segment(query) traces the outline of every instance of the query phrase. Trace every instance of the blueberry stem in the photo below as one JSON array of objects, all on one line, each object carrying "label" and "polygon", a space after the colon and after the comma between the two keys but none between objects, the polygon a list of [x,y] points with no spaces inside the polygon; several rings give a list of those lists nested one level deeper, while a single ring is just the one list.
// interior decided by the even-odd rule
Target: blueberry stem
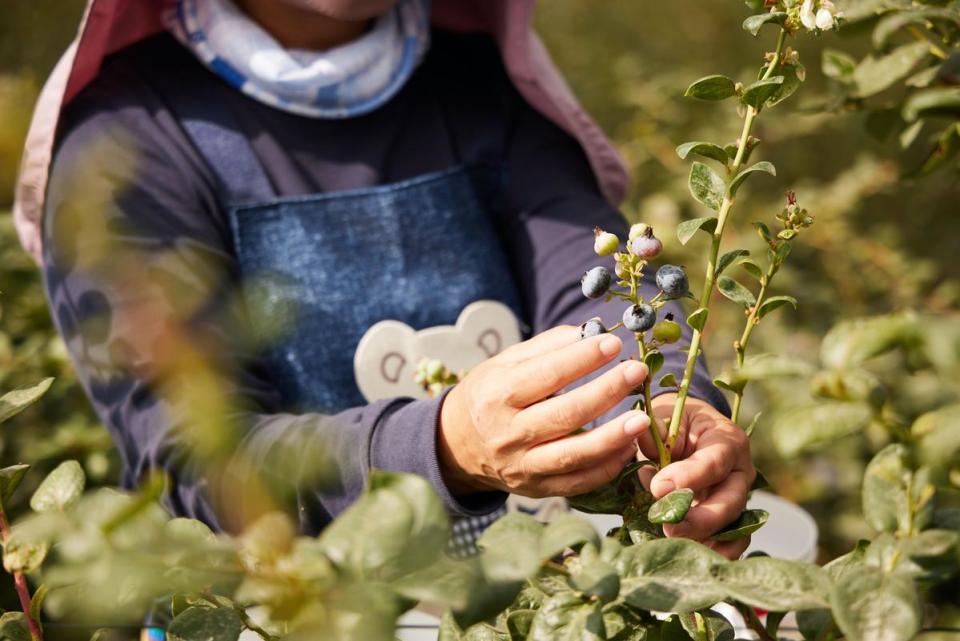
[{"label": "blueberry stem", "polygon": [[[756,298],[756,302],[746,320],[744,329],[739,340],[735,341],[736,363],[738,369],[743,367],[745,358],[746,349],[753,331],[759,321],[758,312],[766,296],[768,286],[776,270],[774,262],[772,260],[762,281],[761,286]],[[731,419],[734,424],[738,423],[746,383],[735,394],[732,410]]]},{"label": "blueberry stem", "polygon": [[[701,350],[702,330],[694,329],[683,377],[678,387],[677,398],[669,424],[667,443],[667,449],[671,451],[678,439],[684,409],[697,359]],[[724,229],[734,200],[728,188],[725,194],[718,212],[717,223],[712,236],[712,240],[706,268],[704,283],[698,306],[708,310],[717,274],[716,268]],[[746,111],[735,157],[730,169],[730,175],[735,176],[740,170],[745,158],[748,143],[755,119],[760,112],[759,108],[748,106]],[[760,80],[768,80],[779,65],[785,46],[787,31],[781,28],[774,53]]]}]

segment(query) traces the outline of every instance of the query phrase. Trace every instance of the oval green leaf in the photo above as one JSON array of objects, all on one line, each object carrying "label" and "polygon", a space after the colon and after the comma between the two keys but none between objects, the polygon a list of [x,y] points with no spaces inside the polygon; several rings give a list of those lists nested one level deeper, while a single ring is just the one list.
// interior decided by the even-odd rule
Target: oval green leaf
[{"label": "oval green leaf", "polygon": [[706,308],[701,307],[692,312],[687,318],[688,325],[693,329],[701,332],[705,326],[710,311]]},{"label": "oval green leaf", "polygon": [[712,216],[708,216],[685,221],[681,222],[677,227],[677,236],[683,246],[693,237],[698,230],[702,230],[711,235],[716,228],[717,218]]},{"label": "oval green leaf", "polygon": [[726,589],[729,596],[750,606],[778,612],[822,608],[828,606],[828,597],[831,587],[830,578],[823,569],[813,564],[770,557],[758,556],[725,565],[717,569],[716,577]]},{"label": "oval green leaf", "polygon": [[677,523],[683,520],[692,503],[694,494],[692,489],[686,488],[681,488],[672,491],[658,500],[649,508],[648,515],[648,520],[653,523],[659,524],[666,523]]},{"label": "oval green leaf", "polygon": [[756,172],[763,172],[775,176],[776,172],[775,166],[771,163],[767,161],[761,161],[742,170],[731,180],[729,188],[731,195],[736,195],[739,188],[750,175]]},{"label": "oval green leaf", "polygon": [[704,163],[695,160],[691,168],[688,183],[689,191],[697,201],[716,211],[720,209],[726,190],[726,184],[720,176]]},{"label": "oval green leaf", "polygon": [[662,367],[664,363],[664,356],[659,350],[650,350],[644,357],[644,362],[647,366],[649,371],[649,376],[655,375]]},{"label": "oval green leaf", "polygon": [[715,274],[719,275],[731,264],[738,258],[740,257],[749,255],[749,251],[744,249],[736,249],[725,253],[719,258],[716,269]]},{"label": "oval green leaf", "polygon": [[774,76],[770,78],[756,81],[745,88],[742,97],[742,102],[746,105],[756,108],[760,107],[780,89],[784,82],[784,76]]},{"label": "oval green leaf", "polygon": [[796,298],[784,295],[780,295],[776,296],[770,297],[763,301],[757,311],[757,315],[758,319],[761,319],[769,313],[786,304],[790,304],[796,309],[798,305]]},{"label": "oval green leaf", "polygon": [[166,631],[167,638],[173,641],[235,641],[239,638],[243,625],[238,612],[231,608],[204,608],[195,606],[188,608],[172,621]]},{"label": "oval green leaf", "polygon": [[85,476],[82,468],[76,460],[68,460],[63,462],[52,471],[41,483],[30,499],[30,507],[37,512],[63,511],[78,500],[83,492],[85,484]]},{"label": "oval green leaf", "polygon": [[711,538],[717,541],[730,541],[746,537],[756,531],[768,521],[769,517],[769,513],[764,510],[758,509],[748,509],[741,513],[737,520],[736,520],[714,534]]},{"label": "oval green leaf", "polygon": [[737,281],[727,276],[720,276],[717,281],[717,287],[721,294],[730,300],[743,306],[748,308],[756,305],[756,300],[753,294],[745,287]]},{"label": "oval green leaf", "polygon": [[0,422],[3,422],[19,413],[28,407],[41,397],[50,387],[54,379],[52,378],[47,378],[34,385],[25,386],[15,389],[3,395],[0,399]]},{"label": "oval green leaf", "polygon": [[735,83],[728,77],[721,75],[711,75],[699,79],[691,84],[684,93],[684,96],[702,100],[714,101],[726,99],[736,94]]},{"label": "oval green leaf", "polygon": [[873,410],[869,404],[861,402],[830,401],[799,408],[782,415],[772,426],[772,438],[777,449],[784,457],[792,457],[802,452],[860,431],[868,425],[873,415]]},{"label": "oval green leaf", "polygon": [[920,629],[922,618],[921,607],[916,589],[912,581],[903,575],[884,573],[880,568],[864,564],[849,568],[837,582],[830,594],[832,608],[836,622],[849,641],[902,641],[913,638]]},{"label": "oval green leaf", "polygon": [[743,21],[742,28],[754,36],[757,36],[763,25],[768,24],[783,25],[787,17],[786,12],[767,12],[750,16]]},{"label": "oval green leaf", "polygon": [[728,156],[723,148],[713,143],[698,141],[694,141],[681,144],[676,148],[676,152],[681,159],[685,159],[691,154],[697,155],[719,161],[725,165],[728,161]]}]

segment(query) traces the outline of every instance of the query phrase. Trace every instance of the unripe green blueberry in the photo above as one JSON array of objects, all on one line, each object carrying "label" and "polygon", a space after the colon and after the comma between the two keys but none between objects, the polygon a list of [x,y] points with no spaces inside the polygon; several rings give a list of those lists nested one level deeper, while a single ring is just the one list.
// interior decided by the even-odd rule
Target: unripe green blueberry
[{"label": "unripe green blueberry", "polygon": [[652,233],[652,228],[648,225],[644,223],[637,223],[632,225],[629,231],[629,240],[632,241],[641,236],[646,235],[649,233]]},{"label": "unripe green blueberry", "polygon": [[443,362],[438,359],[432,359],[426,364],[425,371],[428,380],[433,381],[437,381],[443,376],[445,368]]},{"label": "unripe green blueberry", "polygon": [[605,267],[601,266],[597,266],[585,273],[581,281],[582,294],[588,298],[594,299],[603,296],[608,290],[612,281],[612,276],[609,270]]},{"label": "unripe green blueberry", "polygon": [[581,339],[584,339],[603,334],[608,331],[601,321],[601,320],[598,316],[587,321],[580,326],[580,331]]},{"label": "unripe green blueberry", "polygon": [[672,320],[672,315],[668,314],[664,320],[654,326],[653,331],[653,338],[663,343],[670,344],[678,341],[681,336],[681,328],[679,324]]},{"label": "unripe green blueberry", "polygon": [[651,306],[645,303],[636,305],[632,305],[625,310],[623,314],[622,321],[625,328],[632,332],[643,332],[649,330],[656,322],[656,310]]},{"label": "unripe green blueberry", "polygon": [[603,231],[599,228],[594,228],[595,240],[594,249],[595,253],[601,256],[609,256],[618,250],[620,243],[619,239],[615,234]]},{"label": "unripe green blueberry", "polygon": [[656,282],[658,287],[662,290],[664,294],[671,298],[677,298],[685,296],[689,290],[689,285],[687,276],[682,268],[674,265],[664,265],[656,272]]}]

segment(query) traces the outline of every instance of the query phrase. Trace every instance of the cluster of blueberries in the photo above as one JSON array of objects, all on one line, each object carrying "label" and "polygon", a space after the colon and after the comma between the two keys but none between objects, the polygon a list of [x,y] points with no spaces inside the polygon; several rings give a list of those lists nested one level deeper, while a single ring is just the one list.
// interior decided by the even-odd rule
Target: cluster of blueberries
[{"label": "cluster of blueberries", "polygon": [[[615,295],[631,302],[622,314],[622,326],[632,332],[639,333],[654,329],[654,338],[662,343],[672,343],[680,338],[680,327],[672,319],[672,315],[668,315],[665,321],[657,325],[657,310],[666,300],[684,297],[689,293],[689,283],[685,271],[680,267],[670,264],[659,267],[655,279],[660,292],[650,303],[639,298],[635,287],[631,288],[631,292],[616,292]],[[626,252],[620,252],[620,239],[614,234],[596,228],[594,251],[601,256],[613,255],[616,261],[615,274],[622,280],[621,285],[629,286],[631,277],[639,279],[646,262],[658,256],[662,249],[662,242],[655,237],[649,225],[638,223],[631,227]],[[614,274],[605,266],[597,266],[586,272],[581,281],[582,293],[588,298],[595,299],[611,293],[611,287],[614,283]],[[607,332],[601,321],[595,318],[588,321],[581,327],[581,333],[584,338]]]}]

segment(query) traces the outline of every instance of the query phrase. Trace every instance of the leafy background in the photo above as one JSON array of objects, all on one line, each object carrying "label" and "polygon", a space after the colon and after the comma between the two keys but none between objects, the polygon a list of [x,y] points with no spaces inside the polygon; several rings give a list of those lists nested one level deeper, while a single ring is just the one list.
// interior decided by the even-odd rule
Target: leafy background
[{"label": "leafy background", "polygon": [[[757,135],[764,141],[754,158],[771,160],[779,168],[777,180],[754,180],[729,235],[730,246],[761,247],[748,222],[771,219],[783,205],[783,190],[793,188],[817,222],[798,244],[773,293],[790,293],[802,301],[799,311],[784,311],[765,319],[757,334],[757,351],[781,351],[814,362],[821,336],[838,320],[910,308],[921,311],[938,347],[937,372],[900,391],[903,403],[960,397],[960,341],[954,329],[960,289],[956,205],[960,190],[955,165],[918,181],[899,178],[923,160],[921,143],[905,150],[869,136],[862,113],[844,110],[822,111],[831,87],[820,71],[820,51],[827,46],[862,56],[869,48],[869,30],[854,25],[815,41],[806,39],[800,55],[809,72],[799,100],[789,101],[761,121]],[[709,73],[723,73],[742,80],[754,76],[758,46],[739,29],[745,10],[740,0],[681,0],[653,3],[630,0],[552,0],[538,9],[538,29],[582,102],[619,145],[636,179],[624,211],[630,218],[652,223],[665,243],[665,260],[688,266],[699,281],[701,238],[682,248],[672,232],[678,222],[705,214],[686,194],[686,167],[672,148],[687,140],[733,140],[738,119],[724,108],[681,99],[689,81]],[[51,329],[38,273],[17,244],[9,216],[0,216],[0,306],[0,389],[54,375],[57,381],[45,400],[9,423],[0,434],[0,465],[28,461],[45,471],[67,457],[81,460],[92,483],[111,483],[118,467],[107,434],[93,417],[71,373],[62,344]],[[782,461],[768,442],[769,419],[808,397],[807,384],[787,379],[749,389],[745,417],[764,409],[754,440],[758,463],[778,493],[806,506],[820,522],[823,561],[849,548],[854,540],[869,532],[859,513],[859,486],[865,462],[885,436],[869,433],[798,460]],[[83,7],[79,0],[6,0],[0,10],[0,211],[10,208],[13,181],[29,114],[42,81],[71,37]],[[731,342],[742,326],[742,313],[731,305],[719,305],[707,342],[713,371],[722,371],[732,360]],[[879,364],[878,374],[894,382],[907,363],[889,359]]]}]

